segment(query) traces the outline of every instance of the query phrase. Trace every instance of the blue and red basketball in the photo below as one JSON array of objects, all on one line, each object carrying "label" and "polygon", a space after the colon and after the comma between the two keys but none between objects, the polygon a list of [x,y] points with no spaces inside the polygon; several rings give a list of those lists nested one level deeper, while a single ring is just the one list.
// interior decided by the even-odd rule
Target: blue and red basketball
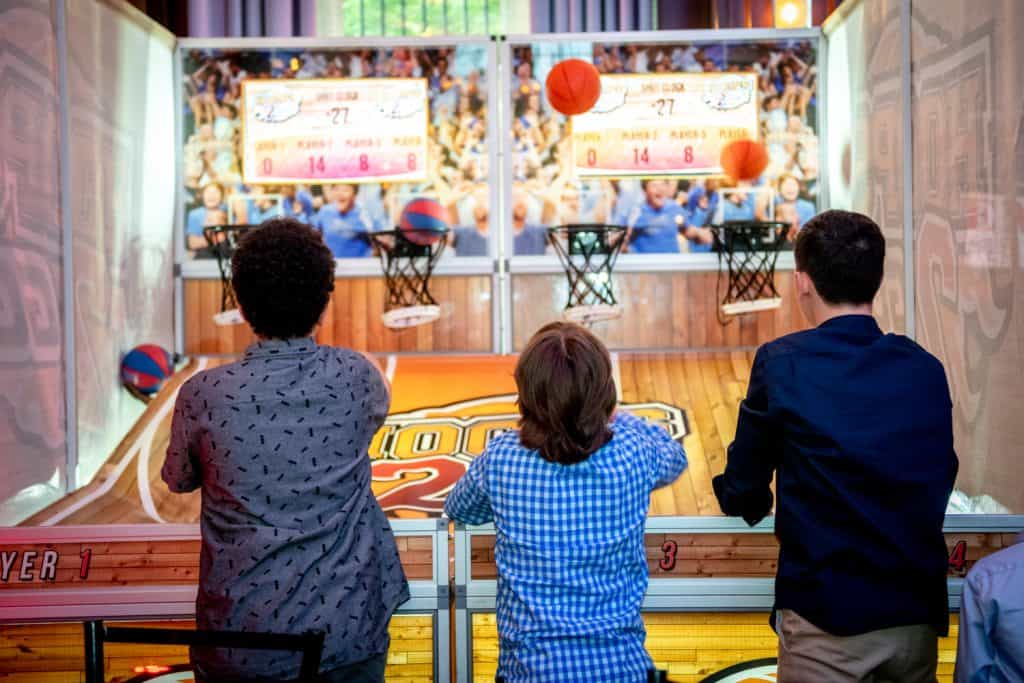
[{"label": "blue and red basketball", "polygon": [[159,346],[150,344],[144,344],[134,348],[125,355],[121,363],[121,378],[124,383],[145,395],[150,395],[156,393],[162,385],[173,373],[174,369],[172,356],[168,351]]},{"label": "blue and red basketball", "polygon": [[420,245],[429,245],[438,241],[449,229],[447,209],[435,200],[427,198],[417,198],[406,204],[401,215],[399,226],[404,235],[410,242]]}]

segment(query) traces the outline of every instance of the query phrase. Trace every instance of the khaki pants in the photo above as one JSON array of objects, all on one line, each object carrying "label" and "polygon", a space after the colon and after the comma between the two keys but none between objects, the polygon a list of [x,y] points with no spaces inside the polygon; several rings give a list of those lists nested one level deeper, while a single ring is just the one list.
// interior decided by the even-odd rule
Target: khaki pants
[{"label": "khaki pants", "polygon": [[884,629],[849,637],[834,636],[818,628],[793,611],[782,609],[776,613],[776,629],[779,638],[778,683],[932,683],[936,681],[937,657],[937,632],[930,625],[917,625]]}]

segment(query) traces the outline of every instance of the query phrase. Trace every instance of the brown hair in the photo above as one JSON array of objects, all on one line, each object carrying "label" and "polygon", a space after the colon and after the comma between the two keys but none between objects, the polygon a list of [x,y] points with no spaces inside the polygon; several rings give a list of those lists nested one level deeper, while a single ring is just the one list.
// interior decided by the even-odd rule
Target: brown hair
[{"label": "brown hair", "polygon": [[528,448],[538,450],[545,460],[566,465],[582,462],[613,438],[608,423],[617,401],[610,356],[602,342],[584,328],[570,323],[556,322],[542,327],[533,337],[520,357],[515,372],[521,418],[519,423],[521,443]]}]

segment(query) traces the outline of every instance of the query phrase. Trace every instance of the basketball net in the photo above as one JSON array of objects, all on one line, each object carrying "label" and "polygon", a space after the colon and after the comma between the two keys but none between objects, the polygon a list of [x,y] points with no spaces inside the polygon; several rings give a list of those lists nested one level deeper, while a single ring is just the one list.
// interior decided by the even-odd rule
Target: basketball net
[{"label": "basketball net", "polygon": [[554,227],[549,230],[548,239],[559,258],[565,271],[568,285],[568,300],[562,316],[567,321],[588,326],[595,323],[616,319],[622,315],[622,309],[615,298],[612,275],[615,263],[623,245],[627,229],[617,226],[579,224]]},{"label": "basketball net", "polygon": [[[782,300],[775,286],[774,275],[779,250],[784,241],[785,230],[790,224],[779,222],[737,221],[712,226],[715,248],[719,257],[719,267],[716,285],[716,298],[721,302],[717,315],[720,324],[727,325],[738,315],[776,309],[781,306]],[[721,291],[723,276],[727,273],[728,285],[723,296]]]},{"label": "basketball net", "polygon": [[433,270],[447,243],[447,230],[413,230],[409,232],[436,238],[431,244],[420,244],[410,241],[401,230],[382,232],[372,233],[371,237],[379,253],[387,287],[386,311],[382,316],[383,324],[391,329],[402,329],[433,322],[441,316],[441,309],[428,289]]},{"label": "basketball net", "polygon": [[238,308],[234,292],[231,283],[231,258],[241,237],[249,230],[258,228],[258,225],[244,224],[234,225],[208,226],[203,228],[203,232],[210,249],[215,255],[222,284],[221,310],[212,316],[215,324],[219,326],[229,326],[242,324],[245,322]]}]

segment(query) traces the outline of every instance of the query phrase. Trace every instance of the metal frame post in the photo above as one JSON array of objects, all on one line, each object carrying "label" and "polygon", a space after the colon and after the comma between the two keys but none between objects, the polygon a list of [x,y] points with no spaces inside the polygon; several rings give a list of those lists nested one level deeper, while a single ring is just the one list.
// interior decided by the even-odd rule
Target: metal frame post
[{"label": "metal frame post", "polygon": [[77,420],[76,319],[74,267],[74,240],[70,162],[70,104],[68,82],[68,36],[65,0],[54,1],[58,75],[56,91],[59,107],[58,162],[60,189],[62,292],[63,353],[65,425],[65,491],[69,493],[77,488],[78,445]]},{"label": "metal frame post", "polygon": [[911,340],[916,338],[916,296],[914,260],[915,256],[914,241],[913,169],[912,70],[912,22],[910,0],[900,0],[900,44],[901,78],[902,122],[903,209],[904,261],[905,333]]},{"label": "metal frame post", "polygon": [[102,621],[87,621],[83,623],[84,641],[85,677],[86,683],[104,683],[105,667],[103,640],[104,626]]}]

